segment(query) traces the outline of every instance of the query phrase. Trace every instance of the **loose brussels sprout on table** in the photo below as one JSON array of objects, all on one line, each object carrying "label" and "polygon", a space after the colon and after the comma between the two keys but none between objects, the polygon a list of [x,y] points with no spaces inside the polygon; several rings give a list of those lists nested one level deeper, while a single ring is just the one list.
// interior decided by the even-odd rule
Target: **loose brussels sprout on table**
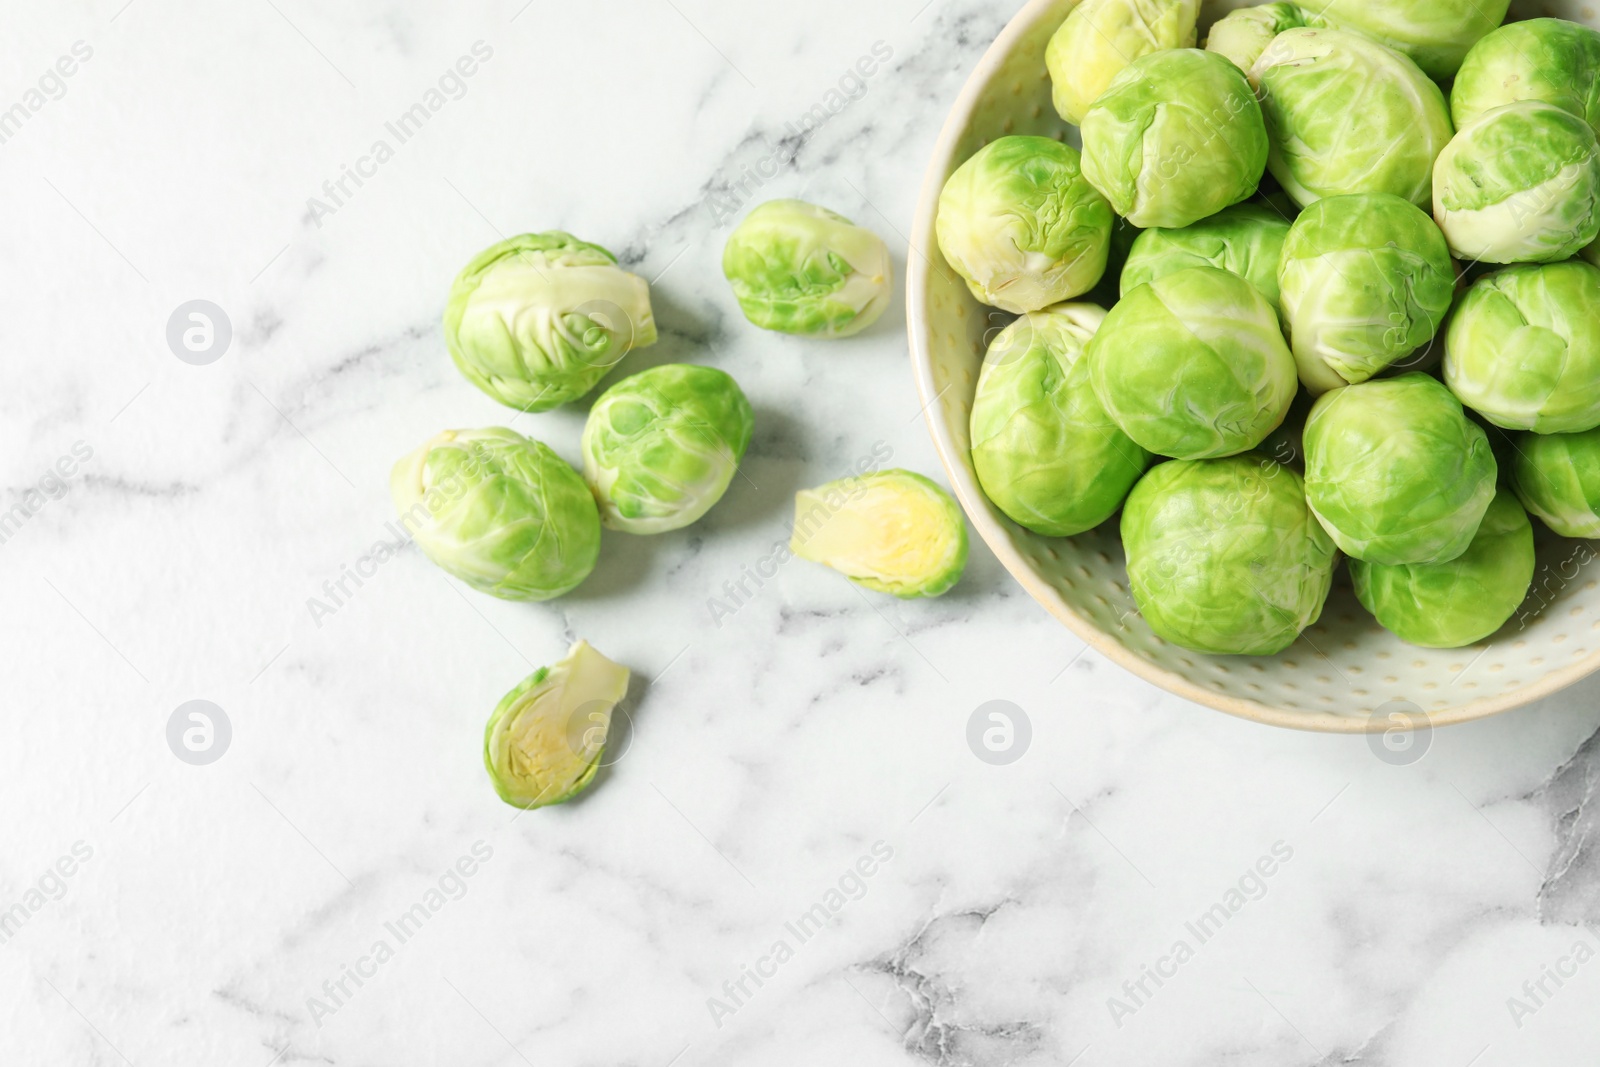
[{"label": "loose brussels sprout on table", "polygon": [[1105,270],[1113,221],[1111,205],[1083,176],[1079,151],[1046,137],[1006,136],[991,143],[958,168],[941,191],[936,220],[937,241],[944,256],[980,302],[1018,314],[1037,310],[1085,293],[1097,283]]},{"label": "loose brussels sprout on table", "polygon": [[1365,381],[1433,340],[1452,302],[1456,274],[1445,239],[1431,219],[1411,202],[1391,194],[1356,194],[1326,198],[1309,205],[1290,228],[1278,273],[1283,305],[1301,381],[1316,396],[1347,384]]},{"label": "loose brussels sprout on table", "polygon": [[978,479],[990,501],[1018,524],[1045,536],[1071,536],[1099,526],[1114,513],[1150,462],[1150,454],[1127,437],[1107,413],[1091,387],[1085,351],[1106,312],[1091,304],[1063,304],[1021,317],[994,338],[981,371],[971,412],[972,459]]},{"label": "loose brussels sprout on table", "polygon": [[1600,539],[1600,428],[1581,432],[1543,435],[1527,434],[1518,436],[1512,464],[1512,484],[1517,495],[1528,511],[1537,516],[1558,535],[1571,538]]},{"label": "loose brussels sprout on table", "polygon": [[1121,291],[1124,295],[1142,284],[1189,267],[1209,266],[1229,271],[1252,283],[1281,316],[1278,268],[1290,224],[1281,214],[1261,204],[1238,204],[1191,225],[1177,229],[1155,228],[1145,230],[1135,239],[1121,274]]},{"label": "loose brussels sprout on table", "polygon": [[753,431],[753,410],[732,377],[712,367],[667,363],[625,378],[606,390],[591,409],[582,437],[584,477],[600,506],[600,519],[607,527],[637,534],[660,533],[689,525],[704,515],[724,495],[743,457]]},{"label": "loose brussels sprout on table", "polygon": [[1113,308],[1091,342],[1088,355],[1092,385],[1109,414],[1129,437],[1152,453],[1184,460],[1234,455],[1255,447],[1282,422],[1298,387],[1294,363],[1272,307],[1257,289],[1235,274],[1212,267],[1192,267],[1135,287]]},{"label": "loose brussels sprout on table", "polygon": [[618,267],[611,252],[561,232],[519,235],[487,248],[466,266],[453,283],[444,316],[444,334],[448,349],[463,376],[499,402],[525,411],[541,412],[584,396],[631,349],[648,346],[658,339],[646,281]]},{"label": "loose brussels sprout on table", "polygon": [[1541,18],[1507,24],[1480,40],[1467,55],[1453,83],[1450,101],[1454,123],[1459,130],[1489,111],[1519,101],[1534,100],[1556,105],[1600,129],[1600,34],[1586,26],[1556,18]]},{"label": "loose brussels sprout on table", "polygon": [[1459,301],[1446,332],[1444,369],[1445,380],[1456,397],[1499,427],[1546,433],[1580,432],[1600,425],[1600,269],[1578,260],[1554,264],[1513,266],[1479,278]]},{"label": "loose brussels sprout on table", "polygon": [[474,588],[507,600],[547,600],[569,592],[588,576],[598,559],[601,527],[595,501],[577,472],[545,445],[503,428],[442,432],[394,465],[390,491],[403,523],[431,561]]},{"label": "loose brussels sprout on table", "polygon": [[1289,29],[1326,26],[1325,21],[1312,11],[1295,3],[1273,2],[1235,9],[1211,26],[1205,48],[1229,59],[1244,71],[1248,72],[1277,35]]},{"label": "loose brussels sprout on table", "polygon": [[1510,0],[1327,0],[1311,0],[1311,6],[1320,9],[1322,17],[1335,25],[1361,33],[1409,56],[1430,77],[1444,81],[1456,74],[1470,48],[1501,25],[1506,16]]},{"label": "loose brussels sprout on table", "polygon": [[1120,73],[1087,113],[1082,123],[1083,174],[1120,215],[1138,227],[1185,227],[1253,195],[1260,182],[1267,162],[1268,141],[1260,107],[1244,74],[1232,63],[1218,54],[1190,48],[1156,52],[1137,60]]},{"label": "loose brussels sprout on table", "polygon": [[1455,559],[1467,550],[1495,493],[1497,467],[1486,433],[1464,415],[1460,402],[1435,379],[1419,372],[1371,381],[1332,391],[1316,402],[1304,430],[1308,503],[1341,550],[1356,559],[1381,564],[1437,563]]},{"label": "loose brussels sprout on table", "polygon": [[1334,544],[1309,510],[1301,475],[1262,456],[1252,454],[1214,460],[1169,462],[1158,465],[1137,484],[1126,503],[1121,524],[1131,590],[1141,614],[1158,636],[1189,649],[1216,654],[1273,655],[1289,647],[1304,629],[1317,621],[1331,586],[1337,555]]},{"label": "loose brussels sprout on table", "polygon": [[867,328],[880,317],[890,302],[893,270],[888,248],[877,235],[826,209],[793,199],[767,202],[750,213],[732,233],[724,249],[723,269],[747,318],[758,327],[786,333],[835,338],[848,337]]},{"label": "loose brussels sprout on table", "polygon": [[842,479],[796,495],[791,551],[800,558],[828,566],[862,587],[906,599],[941,596],[959,581],[968,559],[968,539],[962,511],[943,489],[920,474],[896,469]]},{"label": "loose brussels sprout on table", "polygon": [[1390,566],[1351,559],[1350,567],[1357,597],[1384,627],[1412,645],[1434,648],[1456,648],[1472,644],[1498,631],[1525,600],[1535,569],[1534,535],[1526,513],[1511,492],[1501,489],[1493,498],[1467,551],[1451,561]]},{"label": "loose brussels sprout on table", "polygon": [[1143,56],[1161,50],[1193,47],[1196,42],[1199,0],[1081,0],[1053,36],[1046,50],[1046,64],[1052,80],[1054,105],[1061,116],[1075,125],[1081,125],[1090,106],[1104,93],[1113,80],[1126,66]]}]

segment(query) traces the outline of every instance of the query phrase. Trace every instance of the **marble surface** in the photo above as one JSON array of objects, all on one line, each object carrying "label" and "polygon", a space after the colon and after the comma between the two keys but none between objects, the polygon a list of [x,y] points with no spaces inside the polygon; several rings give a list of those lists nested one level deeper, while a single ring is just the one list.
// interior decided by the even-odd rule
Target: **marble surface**
[{"label": "marble surface", "polygon": [[[1014,6],[982,0],[814,0],[805,6],[669,0],[310,4],[300,0],[101,0],[4,7],[1,53],[0,182],[6,202],[0,429],[5,740],[0,749],[0,1064],[620,1065],[1385,1064],[1455,1067],[1593,1062],[1600,1047],[1599,680],[1498,719],[1439,732],[1403,751],[1239,722],[1163,694],[1083,650],[976,544],[966,579],[943,600],[899,604],[797,560],[717,619],[710,604],[785,538],[790,496],[887,447],[895,464],[938,474],[908,370],[902,299],[863,337],[826,345],[761,334],[743,322],[717,270],[730,212],[769,196],[806,196],[873,226],[903,259],[922,166],[957,88]],[[390,533],[389,464],[438,429],[509,421],[449,365],[437,326],[449,278],[498,235],[560,227],[610,246],[654,283],[662,341],[628,366],[691,360],[729,369],[751,395],[759,421],[743,477],[703,523],[656,539],[607,534],[599,571],[576,594],[548,606],[505,604],[458,586]],[[484,719],[501,694],[580,635],[636,671],[631,746],[579,803],[518,816],[489,789],[478,755]],[[168,347],[168,319],[190,300],[213,301],[232,325],[221,359],[191,366]],[[1020,760],[991,766],[967,744],[974,711],[999,699],[1026,713],[1032,740]],[[192,699],[223,709],[232,733],[220,758],[200,767],[174,757],[167,724]],[[510,420],[575,458],[582,408]],[[417,103],[438,106],[402,141],[388,127]],[[889,59],[857,82],[848,73],[876,48]]]}]

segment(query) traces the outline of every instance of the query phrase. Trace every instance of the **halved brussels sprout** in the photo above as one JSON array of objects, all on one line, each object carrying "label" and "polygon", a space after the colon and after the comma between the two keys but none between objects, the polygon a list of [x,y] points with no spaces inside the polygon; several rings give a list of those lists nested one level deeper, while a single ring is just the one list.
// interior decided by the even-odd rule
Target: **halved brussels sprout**
[{"label": "halved brussels sprout", "polygon": [[1468,549],[1495,492],[1497,467],[1486,433],[1466,416],[1459,401],[1435,378],[1413,372],[1390,379],[1374,380],[1332,391],[1317,401],[1304,429],[1307,501],[1342,551],[1359,560],[1383,564],[1437,563],[1456,559]]},{"label": "halved brussels sprout", "polygon": [[1519,435],[1512,461],[1512,486],[1528,511],[1539,517],[1552,530],[1563,537],[1600,539],[1600,428],[1575,433]]},{"label": "halved brussels sprout", "polygon": [[1289,29],[1305,27],[1321,27],[1327,25],[1318,14],[1298,4],[1281,2],[1271,2],[1231,11],[1211,27],[1205,49],[1225,56],[1247,73],[1278,34]]},{"label": "halved brussels sprout", "polygon": [[1454,296],[1455,272],[1446,241],[1434,222],[1410,201],[1390,194],[1356,194],[1326,198],[1309,205],[1297,218],[1287,237],[1279,270],[1283,305],[1301,381],[1315,396],[1350,383],[1364,381],[1434,340]]},{"label": "halved brussels sprout", "polygon": [[1121,528],[1131,589],[1141,614],[1157,635],[1184,648],[1214,654],[1273,655],[1289,647],[1303,630],[1318,620],[1330,589],[1337,556],[1333,543],[1308,509],[1301,475],[1258,454],[1211,460],[1167,462],[1154,467],[1135,487],[1124,509]]},{"label": "halved brussels sprout", "polygon": [[1104,310],[1092,304],[1063,304],[1021,317],[994,338],[979,376],[970,422],[974,469],[988,498],[1013,521],[1047,537],[1071,536],[1099,526],[1114,513],[1150,462],[1149,454],[1125,435],[1106,412],[1090,384],[1085,349],[1105,316]]},{"label": "halved brussels sprout", "polygon": [[1052,37],[1046,50],[1046,64],[1052,79],[1054,104],[1059,114],[1070,123],[1081,125],[1090,106],[1104,93],[1114,78],[1133,61],[1158,50],[1193,47],[1196,42],[1199,0],[1082,0]]},{"label": "halved brussels sprout", "polygon": [[1525,100],[1487,112],[1459,131],[1439,156],[1434,171],[1434,214],[1456,256],[1489,263],[1550,262],[1573,256],[1600,236],[1600,145],[1587,121],[1551,104]]},{"label": "halved brussels sprout", "polygon": [[1138,227],[1182,228],[1250,197],[1261,182],[1268,155],[1267,134],[1259,105],[1245,76],[1232,62],[1217,54],[1190,48],[1152,53],[1127,66],[1089,110],[1082,123],[1084,177],[1109,200],[1116,212]]},{"label": "halved brussels sprout", "polygon": [[1229,271],[1252,283],[1281,317],[1278,266],[1291,223],[1276,211],[1260,204],[1244,202],[1181,229],[1152,228],[1138,235],[1121,273],[1121,290],[1124,295],[1137,286],[1190,267],[1209,266]]},{"label": "halved brussels sprout", "polygon": [[484,762],[496,791],[506,803],[526,810],[568,801],[588,787],[600,767],[609,736],[614,709],[626,694],[631,673],[580,640],[572,646],[565,658],[552,666],[541,668],[508,693],[492,712],[485,731]]},{"label": "halved brussels sprout", "polygon": [[1579,260],[1561,263],[1510,267],[1479,278],[1459,301],[1445,334],[1444,379],[1458,398],[1499,427],[1546,433],[1578,432],[1600,426],[1600,269]]},{"label": "halved brussels sprout", "polygon": [[1089,291],[1105,271],[1113,220],[1110,203],[1083,178],[1079,151],[1046,137],[1007,136],[992,142],[959,167],[942,190],[936,218],[937,241],[944,256],[979,301],[1018,314],[1043,308]]},{"label": "halved brussels sprout", "polygon": [[600,544],[600,521],[594,500],[579,474],[547,446],[504,428],[444,431],[396,463],[391,473],[391,494],[402,521],[430,561],[479,590],[507,600],[547,600],[571,591],[587,577],[597,561]]},{"label": "halved brussels sprout", "polygon": [[1455,127],[1463,128],[1490,110],[1522,100],[1537,100],[1558,106],[1600,129],[1600,33],[1586,26],[1557,18],[1541,18],[1507,24],[1480,40],[1467,55],[1454,81],[1450,101]]},{"label": "halved brussels sprout", "polygon": [[893,270],[888,248],[878,236],[831,211],[796,199],[770,201],[754,209],[732,233],[724,249],[723,270],[747,318],[762,329],[828,338],[846,338],[867,328],[880,317],[890,302]]},{"label": "halved brussels sprout", "polygon": [[1443,81],[1455,76],[1470,48],[1504,22],[1510,0],[1331,0],[1321,9],[1324,18],[1336,25],[1359,32],[1409,56],[1429,77]]},{"label": "halved brussels sprout", "polygon": [[1442,91],[1408,57],[1358,34],[1330,29],[1288,29],[1275,39],[1248,73],[1257,90],[1272,145],[1267,168],[1302,207],[1324,197],[1352,193],[1392,193],[1423,207],[1431,206],[1433,162],[1454,133]]},{"label": "halved brussels sprout", "polygon": [[1433,648],[1454,648],[1470,645],[1498,631],[1525,600],[1535,569],[1534,535],[1528,517],[1511,492],[1501,489],[1494,497],[1467,551],[1456,559],[1441,563],[1386,565],[1351,560],[1350,567],[1357,597],[1384,627],[1412,645]]},{"label": "halved brussels sprout", "polygon": [[582,435],[584,477],[600,506],[600,519],[607,527],[637,534],[654,534],[681,528],[699,519],[722,497],[735,474],[753,433],[753,412],[745,396],[731,376],[711,367],[667,363],[627,377],[607,389],[593,406]]},{"label": "halved brussels sprout", "polygon": [[492,246],[475,257],[454,280],[444,315],[444,336],[453,359],[464,376],[498,402],[526,411],[541,412],[584,396],[630,350],[651,345],[658,339],[646,281],[618,267],[611,252],[562,232],[519,235]]},{"label": "halved brussels sprout", "polygon": [[1092,385],[1109,414],[1130,438],[1152,453],[1182,459],[1230,456],[1254,448],[1282,423],[1298,387],[1294,363],[1271,305],[1254,286],[1232,273],[1212,267],[1192,267],[1135,288],[1113,308],[1091,342],[1088,353]]},{"label": "halved brussels sprout", "polygon": [[925,477],[910,471],[895,469],[838,480],[798,494],[790,548],[796,556],[828,566],[863,587],[905,599],[940,596],[954,586],[963,573],[968,556],[968,539],[964,518],[958,506],[943,489]]}]

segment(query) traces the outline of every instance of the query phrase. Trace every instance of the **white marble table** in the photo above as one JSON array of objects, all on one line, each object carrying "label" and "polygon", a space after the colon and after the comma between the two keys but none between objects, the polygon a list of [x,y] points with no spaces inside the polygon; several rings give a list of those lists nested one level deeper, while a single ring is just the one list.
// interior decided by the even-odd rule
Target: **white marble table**
[{"label": "white marble table", "polygon": [[[5,204],[0,410],[5,745],[0,746],[0,1064],[11,1065],[611,1065],[1394,1064],[1447,1067],[1593,1063],[1600,1048],[1600,886],[1596,681],[1504,718],[1436,734],[1422,759],[1379,759],[1366,740],[1278,733],[1169,698],[1096,657],[1029,600],[980,544],[958,589],[928,604],[865,596],[823,568],[791,562],[721,619],[710,605],[785,536],[791,492],[840,475],[878,446],[902,466],[938,473],[907,367],[902,300],[863,337],[831,346],[761,334],[740,318],[717,269],[729,211],[771,196],[802,195],[880,230],[900,263],[922,168],[948,103],[1013,4],[964,0],[822,0],[786,5],[674,0],[310,4],[302,0],[101,0],[6,7],[0,23],[0,182]],[[630,362],[701,361],[734,373],[759,413],[745,475],[703,523],[651,540],[607,533],[600,569],[576,594],[548,606],[499,603],[449,581],[411,546],[378,566],[363,561],[389,532],[388,467],[436,430],[508,419],[449,365],[437,322],[453,272],[499,234],[562,227],[612,247],[654,284],[662,342]],[[502,692],[581,634],[645,678],[631,748],[581,802],[518,817],[491,792],[478,756],[484,719]],[[1024,708],[1033,736],[1021,760],[994,767],[968,749],[968,719],[992,699]],[[173,710],[198,698],[224,709],[232,739],[209,766],[180,762],[166,740]],[[232,325],[220,359],[190,366],[168,348],[168,317],[191,300],[213,301]],[[574,458],[582,410],[512,421]],[[309,604],[356,567],[369,574],[316,619]]]}]

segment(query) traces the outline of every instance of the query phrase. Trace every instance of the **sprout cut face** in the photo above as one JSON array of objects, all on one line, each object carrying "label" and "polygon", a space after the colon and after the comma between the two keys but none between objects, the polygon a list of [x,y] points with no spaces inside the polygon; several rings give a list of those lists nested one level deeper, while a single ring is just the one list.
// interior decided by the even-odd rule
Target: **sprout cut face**
[{"label": "sprout cut face", "polygon": [[593,497],[577,472],[545,445],[503,428],[443,432],[395,464],[391,476],[391,494],[402,522],[431,561],[476,589],[509,600],[547,600],[571,591],[590,574],[599,555],[600,521]]},{"label": "sprout cut face", "polygon": [[1211,27],[1205,48],[1229,59],[1243,71],[1248,72],[1279,33],[1295,28],[1326,26],[1325,22],[1312,11],[1294,3],[1272,2],[1238,9],[1230,12]]},{"label": "sprout cut face", "polygon": [[1083,178],[1079,152],[1047,137],[1009,136],[998,139],[974,155],[953,174],[942,191],[935,223],[940,250],[979,301],[1017,314],[1038,310],[1089,291],[1105,272],[1113,219],[1110,203]]},{"label": "sprout cut face", "polygon": [[1532,100],[1553,104],[1588,122],[1591,127],[1600,129],[1600,33],[1573,22],[1552,18],[1541,18],[1507,24],[1482,39],[1470,50],[1453,84],[1450,103],[1455,126],[1462,129],[1487,112],[1517,101]]},{"label": "sprout cut face", "polygon": [[463,375],[498,402],[526,411],[541,412],[584,396],[630,349],[648,346],[658,339],[646,281],[618,267],[611,252],[560,232],[516,236],[486,249],[464,268],[453,284],[444,315],[444,335],[450,354]]},{"label": "sprout cut face", "polygon": [[1478,279],[1459,302],[1446,333],[1444,370],[1446,382],[1458,398],[1499,427],[1546,433],[1578,432],[1600,426],[1600,269],[1578,260],[1564,263],[1510,267]]},{"label": "sprout cut face", "polygon": [[1081,125],[1090,106],[1105,92],[1115,77],[1130,63],[1155,51],[1194,47],[1200,0],[1081,0],[1052,38],[1046,50],[1046,63],[1052,79],[1054,104],[1059,114],[1070,123]]},{"label": "sprout cut face", "polygon": [[968,540],[963,514],[946,492],[927,478],[906,470],[888,470],[837,481],[797,494],[791,549],[796,556],[831,567],[862,587],[907,599],[939,596],[954,586],[963,573],[968,555]]},{"label": "sprout cut face", "polygon": [[1291,227],[1279,270],[1283,305],[1301,381],[1315,395],[1369,378],[1432,342],[1451,305],[1456,273],[1443,235],[1426,214],[1407,200],[1388,194],[1358,194],[1323,199],[1307,207]]},{"label": "sprout cut face", "polygon": [[1409,58],[1358,34],[1328,29],[1290,29],[1277,36],[1251,69],[1248,79],[1257,89],[1272,147],[1267,167],[1302,208],[1323,197],[1354,193],[1392,193],[1425,208],[1432,203],[1432,164],[1454,133],[1442,92]]},{"label": "sprout cut face", "polygon": [[496,792],[507,803],[527,810],[568,801],[588,787],[602,763],[615,707],[625,697],[631,673],[580,640],[573,645],[564,659],[529,676],[501,700],[490,717],[485,733],[484,761]]},{"label": "sprout cut face", "polygon": [[1466,552],[1450,562],[1391,566],[1352,560],[1350,566],[1357,597],[1384,627],[1412,645],[1434,648],[1455,648],[1473,644],[1500,630],[1526,598],[1536,566],[1533,531],[1527,515],[1509,490],[1497,492]]},{"label": "sprout cut face", "polygon": [[1268,300],[1242,278],[1211,266],[1184,269],[1135,288],[1113,308],[1089,347],[1090,374],[1094,389],[1110,415],[1129,437],[1152,453],[1182,459],[1230,456],[1254,448],[1282,423],[1298,387],[1294,363]]},{"label": "sprout cut face", "polygon": [[1268,152],[1267,132],[1256,97],[1240,69],[1218,54],[1192,49],[1160,51],[1138,60],[1121,73],[1090,109],[1083,122],[1083,171],[1090,183],[1107,197],[1115,211],[1137,227],[1182,228],[1253,195],[1264,173]]},{"label": "sprout cut face", "polygon": [[747,318],[762,329],[825,338],[846,338],[867,328],[880,317],[890,302],[893,270],[888,248],[878,236],[831,211],[797,200],[777,200],[756,207],[734,231],[724,249],[723,269]]},{"label": "sprout cut face", "polygon": [[753,412],[745,396],[729,375],[711,367],[668,363],[628,377],[608,388],[595,404],[586,423],[582,440],[584,477],[600,506],[600,519],[607,527],[637,534],[653,534],[680,528],[698,520],[722,497],[735,474],[753,433]]},{"label": "sprout cut face", "polygon": [[1337,556],[1333,543],[1309,511],[1300,474],[1257,454],[1197,462],[1175,461],[1159,465],[1143,478],[1128,498],[1121,525],[1131,589],[1141,614],[1159,637],[1186,648],[1213,654],[1273,655],[1289,647],[1319,617],[1329,591]]},{"label": "sprout cut face", "polygon": [[1064,304],[1022,317],[994,338],[980,374],[971,415],[972,458],[978,479],[990,501],[1016,523],[1047,537],[1073,536],[1102,524],[1116,511],[1151,460],[1149,454],[1125,435],[1107,413],[1091,387],[1085,349],[1106,315],[1097,305]]},{"label": "sprout cut face", "polygon": [[1280,310],[1278,266],[1291,224],[1273,209],[1255,204],[1238,204],[1182,229],[1148,229],[1137,236],[1121,273],[1121,291],[1124,295],[1143,284],[1190,267],[1207,266],[1225,270],[1244,278],[1265,296],[1276,312]]},{"label": "sprout cut face", "polygon": [[1539,517],[1551,530],[1564,537],[1600,540],[1600,428],[1579,433],[1542,435],[1528,434],[1518,437],[1512,465],[1512,483],[1517,495],[1529,512]]},{"label": "sprout cut face", "polygon": [[1309,504],[1342,551],[1358,560],[1389,565],[1447,562],[1466,552],[1495,492],[1497,466],[1485,432],[1466,417],[1459,402],[1437,380],[1418,372],[1364,383],[1329,392],[1316,403],[1305,427],[1306,487]]},{"label": "sprout cut face", "polygon": [[1443,81],[1455,76],[1470,48],[1502,24],[1509,6],[1509,0],[1331,0],[1322,11],[1323,17],[1334,24],[1369,36],[1411,57],[1429,77]]}]

